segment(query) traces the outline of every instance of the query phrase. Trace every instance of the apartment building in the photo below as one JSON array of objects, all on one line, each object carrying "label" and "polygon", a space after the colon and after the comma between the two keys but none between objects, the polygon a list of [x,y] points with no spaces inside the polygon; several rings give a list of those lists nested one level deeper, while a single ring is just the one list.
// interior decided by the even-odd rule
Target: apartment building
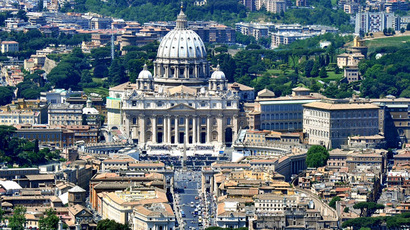
[{"label": "apartment building", "polygon": [[349,103],[349,101],[343,100],[328,100],[326,101],[314,102],[303,105],[304,109],[303,114],[303,130],[307,135],[309,144],[314,145],[322,145],[328,148],[339,148],[343,145],[346,145],[348,141],[348,137],[357,135],[366,136],[375,135],[379,133],[379,111],[380,107],[376,105],[368,103]]},{"label": "apartment building", "polygon": [[396,30],[400,29],[396,27],[397,22],[397,18],[395,17],[393,13],[377,12],[362,12],[356,14],[355,28],[355,32],[356,34],[360,34],[360,32],[366,33],[373,32],[380,32],[388,28],[392,28]]},{"label": "apartment building", "polygon": [[15,41],[2,41],[1,44],[1,53],[18,52],[19,50],[19,43]]}]

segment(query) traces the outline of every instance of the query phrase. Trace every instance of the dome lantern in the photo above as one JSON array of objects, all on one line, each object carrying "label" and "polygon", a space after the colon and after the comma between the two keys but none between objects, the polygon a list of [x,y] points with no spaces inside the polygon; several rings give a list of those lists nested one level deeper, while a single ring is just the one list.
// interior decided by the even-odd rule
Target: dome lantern
[{"label": "dome lantern", "polygon": [[176,25],[176,29],[185,30],[187,27],[187,16],[184,14],[183,9],[183,4],[181,1],[181,10],[178,16],[177,15]]}]

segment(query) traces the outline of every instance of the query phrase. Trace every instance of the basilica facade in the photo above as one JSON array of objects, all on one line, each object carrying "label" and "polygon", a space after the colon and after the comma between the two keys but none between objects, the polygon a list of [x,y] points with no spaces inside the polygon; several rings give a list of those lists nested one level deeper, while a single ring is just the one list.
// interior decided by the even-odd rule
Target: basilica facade
[{"label": "basilica facade", "polygon": [[107,108],[108,128],[112,130],[117,129],[121,131],[128,140],[137,143],[139,147],[151,152],[172,151],[183,147],[193,154],[206,150],[216,152],[223,150],[224,146],[231,144],[236,138],[239,128],[238,116],[240,108],[238,95],[228,89],[227,81],[223,72],[216,66],[211,73],[211,68],[206,58],[207,54],[204,44],[198,34],[191,30],[187,29],[187,18],[182,9],[176,20],[176,27],[165,36],[160,43],[154,65],[154,73],[148,71],[146,65],[140,73],[135,84],[126,83],[110,88],[107,100]]}]

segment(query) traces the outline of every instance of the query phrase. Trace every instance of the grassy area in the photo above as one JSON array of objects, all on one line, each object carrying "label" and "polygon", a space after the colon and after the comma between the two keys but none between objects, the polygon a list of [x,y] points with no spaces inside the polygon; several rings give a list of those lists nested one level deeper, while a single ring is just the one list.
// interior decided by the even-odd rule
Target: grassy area
[{"label": "grassy area", "polygon": [[[266,71],[268,73],[275,76],[279,76],[282,72],[281,70],[277,69],[270,69]],[[295,72],[294,71],[293,69],[287,69],[286,71],[286,75],[288,75]]]},{"label": "grassy area", "polygon": [[368,50],[369,53],[374,52],[377,48],[389,46],[400,46],[406,43],[409,43],[410,45],[410,35],[405,35],[407,36],[400,36],[384,37],[371,40],[366,40],[366,45],[367,45],[369,49]]},{"label": "grassy area", "polygon": [[83,91],[87,94],[93,93],[97,93],[97,94],[101,95],[102,98],[108,97],[109,93],[109,90],[105,88],[101,87],[97,87],[99,88],[84,88]]},{"label": "grassy area", "polygon": [[92,78],[93,83],[94,82],[102,85],[103,83],[107,78]]},{"label": "grassy area", "polygon": [[316,77],[312,79],[319,80],[320,80],[324,82],[336,81],[336,82],[340,81],[343,77],[343,75],[342,71],[338,74],[334,73],[334,71],[328,71],[327,73],[328,77],[326,78],[324,78]]}]

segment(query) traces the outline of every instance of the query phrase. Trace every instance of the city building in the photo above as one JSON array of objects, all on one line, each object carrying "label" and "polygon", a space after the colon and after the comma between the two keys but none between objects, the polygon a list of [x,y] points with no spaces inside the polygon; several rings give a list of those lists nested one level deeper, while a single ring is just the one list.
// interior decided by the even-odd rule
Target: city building
[{"label": "city building", "polygon": [[146,204],[138,206],[133,210],[132,219],[132,223],[133,227],[132,230],[158,229],[167,230],[171,230],[175,229],[176,218],[174,213],[171,207],[168,203],[153,203],[149,204]]},{"label": "city building", "polygon": [[408,112],[409,107],[410,103],[410,99],[406,98],[397,98],[391,95],[389,95],[384,98],[376,99],[370,99],[371,102],[377,105],[382,109],[379,114],[381,122],[380,125],[381,129],[384,134],[387,143],[387,147],[395,148],[401,146],[405,143],[407,143],[410,137],[410,118]]},{"label": "city building", "polygon": [[[139,206],[144,206],[148,204],[159,204],[168,202],[165,191],[155,188],[133,187],[133,186],[125,191],[118,191],[107,193],[103,193],[101,198],[102,206],[102,213],[98,213],[105,219],[109,219],[114,220],[119,223],[126,224],[130,224],[133,220],[131,216],[134,210]],[[140,209],[141,213],[137,212],[137,219],[142,222],[143,217],[139,216],[138,214],[142,215],[147,213]],[[173,212],[171,212],[171,216],[173,216]],[[141,230],[141,227],[136,228]],[[138,227],[141,224],[137,224]]]},{"label": "city building", "polygon": [[350,66],[346,68],[344,68],[344,77],[347,81],[349,83],[355,82],[361,80],[360,75],[360,73],[358,67],[354,67]]},{"label": "city building", "polygon": [[395,30],[399,30],[400,29],[396,27],[397,22],[396,24],[397,19],[394,15],[393,13],[377,12],[362,12],[356,14],[355,29],[355,33],[358,34],[362,33],[379,32],[383,31],[385,29],[391,28]]},{"label": "city building", "polygon": [[260,111],[260,127],[255,127],[256,129],[267,130],[273,130],[283,132],[291,131],[292,132],[302,131],[303,129],[302,123],[303,119],[303,105],[312,102],[319,101],[322,96],[315,94],[310,95],[310,90],[303,87],[297,87],[292,89],[292,94],[287,96],[275,97],[274,93],[266,89],[259,92],[256,101],[257,104],[254,109]]},{"label": "city building", "polygon": [[59,103],[61,104],[50,104],[48,111],[48,124],[51,125],[82,125],[83,119],[83,105],[75,104]]},{"label": "city building", "polygon": [[272,33],[272,37],[271,46],[272,49],[280,47],[278,46],[284,44],[285,45],[290,44],[295,41],[297,40],[310,38],[316,36],[317,36],[317,34],[313,34],[297,33],[291,33],[285,32],[283,33]]},{"label": "city building", "polygon": [[269,35],[269,27],[265,25],[257,23],[250,23],[240,22],[235,24],[236,31],[241,33],[245,35],[252,36],[256,38],[256,40],[263,37],[268,37]]},{"label": "city building", "polygon": [[28,125],[18,125],[14,136],[27,139],[32,141],[37,139],[41,145],[45,145],[57,147],[69,147],[74,146],[75,141],[74,132],[64,129],[60,127],[56,128],[54,127],[50,127],[46,125],[34,125],[36,126]]},{"label": "city building", "polygon": [[40,95],[40,100],[45,100],[49,103],[54,104],[59,104],[68,102],[66,100],[71,97],[74,96],[81,95],[84,93],[80,91],[72,91],[71,89],[67,90],[63,89],[53,89],[53,90],[46,92],[41,92]]},{"label": "city building", "polygon": [[95,17],[91,19],[91,29],[93,30],[110,29],[111,29],[112,19],[110,18]]},{"label": "city building", "polygon": [[359,53],[342,53],[344,54],[337,55],[337,63],[338,67],[342,69],[345,67],[357,67],[360,61],[361,60],[365,58],[365,57],[363,54]]},{"label": "city building", "polygon": [[265,6],[267,11],[270,12],[277,14],[284,13],[286,10],[286,1],[278,0],[265,0]]},{"label": "city building", "polygon": [[255,11],[256,9],[255,0],[242,0],[242,4],[250,11]]},{"label": "city building", "polygon": [[254,88],[248,86],[235,82],[233,83],[228,83],[228,89],[237,94],[238,95],[241,102],[253,102],[255,98],[254,92]]},{"label": "city building", "polygon": [[20,110],[6,111],[0,110],[0,125],[7,125],[28,124],[32,124],[30,125],[36,124],[40,124],[41,122],[41,114],[39,111],[25,110]]},{"label": "city building", "polygon": [[215,154],[219,153],[225,144],[229,145],[236,137],[238,131],[239,97],[227,88],[227,81],[223,72],[217,67],[211,75],[209,63],[206,59],[206,50],[201,38],[194,31],[187,29],[187,17],[182,11],[178,16],[176,27],[163,38],[160,44],[154,64],[154,74],[148,71],[146,65],[140,73],[136,84],[127,83],[111,88],[107,100],[108,129],[120,129],[132,142],[137,143],[142,148],[152,153],[159,149],[161,155],[166,151],[173,153],[172,148],[187,146],[187,154],[193,154],[197,148],[213,149]]},{"label": "city building", "polygon": [[296,6],[301,7],[307,7],[308,5],[308,0],[296,0]]},{"label": "city building", "polygon": [[19,43],[15,41],[2,41],[1,44],[1,53],[18,52],[19,50]]},{"label": "city building", "polygon": [[379,106],[369,103],[359,103],[355,102],[349,103],[349,101],[343,100],[329,100],[325,101],[315,102],[303,105],[303,129],[307,136],[309,145],[322,145],[328,148],[339,148],[343,145],[347,145],[348,137],[357,135],[364,136],[369,136],[379,134]]}]

